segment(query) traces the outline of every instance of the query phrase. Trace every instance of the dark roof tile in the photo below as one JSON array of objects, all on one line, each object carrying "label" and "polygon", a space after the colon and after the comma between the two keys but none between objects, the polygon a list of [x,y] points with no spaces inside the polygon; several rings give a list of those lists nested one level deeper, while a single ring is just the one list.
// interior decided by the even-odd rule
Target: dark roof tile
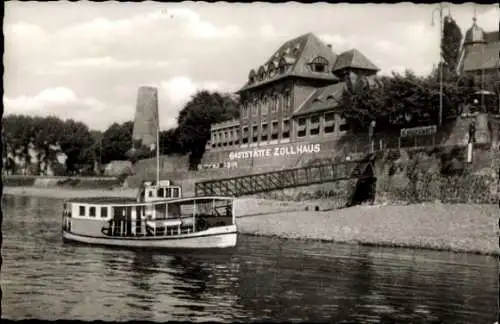
[{"label": "dark roof tile", "polygon": [[336,62],[333,70],[336,71],[346,68],[356,68],[377,71],[380,69],[371,62],[360,52],[356,49],[352,49],[342,53],[338,58]]},{"label": "dark roof tile", "polygon": [[500,48],[500,42],[496,42],[474,47],[473,47],[468,54],[464,59],[463,67],[463,71],[467,72],[486,69],[492,69],[500,67],[500,60],[499,56]]}]

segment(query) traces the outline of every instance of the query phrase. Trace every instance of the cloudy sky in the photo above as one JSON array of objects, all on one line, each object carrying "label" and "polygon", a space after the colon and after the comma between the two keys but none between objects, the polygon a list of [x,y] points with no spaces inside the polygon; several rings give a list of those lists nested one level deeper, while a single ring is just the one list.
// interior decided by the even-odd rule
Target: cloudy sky
[{"label": "cloudy sky", "polygon": [[[280,4],[170,3],[66,2],[5,2],[4,32],[5,36],[4,113],[22,113],[45,116],[52,115],[84,121],[90,128],[103,130],[113,122],[133,120],[138,86],[153,85],[159,88],[160,116],[163,130],[175,126],[178,111],[198,89],[234,91],[243,85],[250,69],[258,67],[285,41],[308,32],[313,32],[332,47],[336,54],[356,47],[381,69],[381,74],[410,69],[420,74],[428,73],[439,56],[439,25],[431,25],[433,6],[404,3],[396,5],[301,4],[295,3]],[[476,5],[478,24],[487,31],[498,30],[500,13],[498,5]],[[451,12],[464,33],[471,26],[474,6],[470,3],[462,5],[450,5]]]}]

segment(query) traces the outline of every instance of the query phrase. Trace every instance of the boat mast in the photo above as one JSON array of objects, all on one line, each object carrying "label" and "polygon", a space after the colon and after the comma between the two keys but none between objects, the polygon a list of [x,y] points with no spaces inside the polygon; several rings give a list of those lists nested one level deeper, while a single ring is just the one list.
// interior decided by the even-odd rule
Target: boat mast
[{"label": "boat mast", "polygon": [[159,159],[160,153],[159,155],[160,150],[159,133],[159,117],[157,117],[156,139],[156,183],[157,187],[159,185],[160,171]]},{"label": "boat mast", "polygon": [[159,125],[160,127],[159,119],[158,98],[156,98],[156,108],[157,106],[156,113],[156,186],[159,186],[160,174],[160,162],[159,164],[160,156],[160,148]]}]

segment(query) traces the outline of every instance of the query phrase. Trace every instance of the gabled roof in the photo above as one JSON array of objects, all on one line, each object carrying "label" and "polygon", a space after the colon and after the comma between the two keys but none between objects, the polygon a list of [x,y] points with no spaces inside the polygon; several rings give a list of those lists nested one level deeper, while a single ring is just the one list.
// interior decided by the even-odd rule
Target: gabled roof
[{"label": "gabled roof", "polygon": [[296,116],[338,108],[341,108],[341,102],[343,93],[346,88],[346,82],[341,82],[329,86],[318,89],[314,92],[312,96],[308,98],[306,102],[301,105],[301,108],[294,112],[293,116]]},{"label": "gabled roof", "polygon": [[473,47],[470,50],[468,54],[464,59],[463,64],[463,71],[466,72],[481,70],[486,69],[498,69],[500,66],[500,60],[499,56],[500,48],[500,42],[494,42],[496,43],[491,43]]},{"label": "gabled roof", "polygon": [[333,69],[335,71],[337,71],[346,68],[356,68],[375,71],[379,71],[379,68],[371,62],[360,52],[356,49],[352,49],[342,53],[338,58]]},{"label": "gabled roof", "polygon": [[500,42],[500,32],[498,31],[494,31],[492,32],[485,32],[484,37],[486,42],[489,43],[496,42]]},{"label": "gabled roof", "polygon": [[[338,56],[316,36],[311,33],[307,33],[284,43],[278,49],[262,66],[267,66],[271,61],[283,62],[287,63],[287,69],[282,73],[277,73],[268,77],[263,80],[251,83],[247,82],[243,88],[237,92],[255,87],[287,77],[292,76],[325,80],[334,82],[339,79],[331,73],[332,69]],[[318,57],[323,57],[328,61],[328,65],[323,73],[313,72],[310,67],[309,62]],[[253,70],[258,71],[260,67],[254,67]]]}]

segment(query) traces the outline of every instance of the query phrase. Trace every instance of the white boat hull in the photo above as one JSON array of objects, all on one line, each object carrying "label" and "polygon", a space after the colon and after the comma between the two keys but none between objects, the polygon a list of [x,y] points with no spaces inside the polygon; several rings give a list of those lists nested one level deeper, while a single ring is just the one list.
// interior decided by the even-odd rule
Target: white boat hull
[{"label": "white boat hull", "polygon": [[183,235],[161,236],[148,236],[126,237],[112,237],[92,236],[72,233],[63,230],[62,234],[64,240],[95,245],[103,245],[121,247],[146,248],[184,249],[228,248],[236,246],[237,240],[237,228],[235,225],[212,228],[204,231]]}]

